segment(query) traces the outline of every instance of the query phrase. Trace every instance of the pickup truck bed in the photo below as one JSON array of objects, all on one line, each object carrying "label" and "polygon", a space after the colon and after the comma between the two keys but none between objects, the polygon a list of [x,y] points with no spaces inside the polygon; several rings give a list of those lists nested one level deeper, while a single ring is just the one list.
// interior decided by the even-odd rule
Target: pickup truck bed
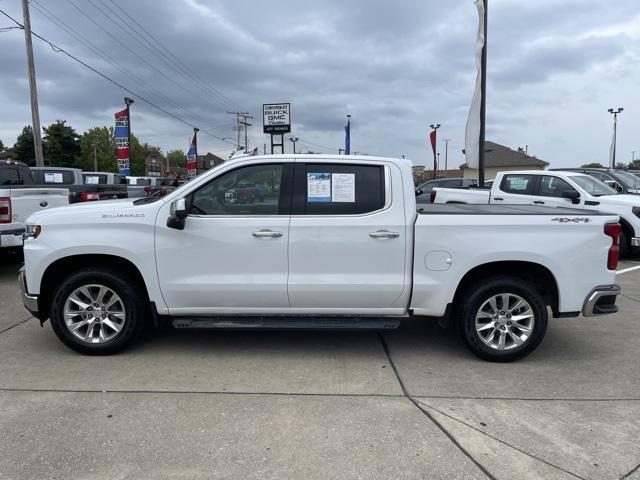
[{"label": "pickup truck bed", "polygon": [[534,215],[575,216],[606,216],[611,214],[602,213],[594,210],[588,210],[572,208],[548,207],[543,206],[527,205],[459,204],[427,204],[420,205],[417,211],[421,215]]}]

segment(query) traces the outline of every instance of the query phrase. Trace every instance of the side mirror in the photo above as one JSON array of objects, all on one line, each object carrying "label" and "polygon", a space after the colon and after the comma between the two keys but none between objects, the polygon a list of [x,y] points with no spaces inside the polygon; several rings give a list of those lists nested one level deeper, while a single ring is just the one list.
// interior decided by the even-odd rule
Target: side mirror
[{"label": "side mirror", "polygon": [[185,220],[188,215],[185,198],[182,198],[175,201],[171,204],[170,211],[170,215],[167,220],[167,227],[176,229],[183,230],[185,226]]},{"label": "side mirror", "polygon": [[424,192],[424,191],[420,189],[416,189],[415,191],[415,195],[416,197],[423,194]]},{"label": "side mirror", "polygon": [[562,197],[570,199],[572,202],[572,204],[579,204],[580,202],[580,193],[574,190],[567,190],[562,192]]}]

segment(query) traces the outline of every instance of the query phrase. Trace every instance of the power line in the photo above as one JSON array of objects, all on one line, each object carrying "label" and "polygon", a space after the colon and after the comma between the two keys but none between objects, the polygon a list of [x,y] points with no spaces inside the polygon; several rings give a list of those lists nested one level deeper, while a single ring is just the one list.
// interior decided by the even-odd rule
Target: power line
[{"label": "power line", "polygon": [[[105,7],[104,9],[95,4],[92,0],[88,0],[91,5],[110,21],[141,45],[153,54],[157,55],[157,53],[142,42],[138,37],[139,37],[148,44],[150,42],[147,40],[138,33],[136,28],[132,26],[116,12],[109,10],[109,7],[101,0],[97,0]],[[221,99],[220,94],[213,95],[209,92],[204,92],[213,96],[214,100],[220,104],[224,108],[229,108],[229,101],[225,102]],[[174,68],[179,74],[184,76],[184,72],[181,68],[177,67],[170,61],[166,59],[166,56],[161,55],[158,57],[166,62],[169,66]],[[175,80],[169,79],[182,88],[186,87],[178,84],[177,84]],[[130,28],[125,28],[121,23],[125,23]],[[111,15],[114,15],[120,22],[113,19]],[[192,83],[194,82],[188,77],[184,77]],[[189,89],[190,92],[197,95],[193,90]],[[151,47],[155,48],[152,44]]]},{"label": "power line", "polygon": [[[187,71],[195,78],[200,81],[204,87],[212,91],[215,95],[219,96],[230,104],[230,105],[238,107],[238,105],[224,95],[212,85],[211,85],[201,77],[182,61],[159,41],[155,36],[146,29],[120,6],[113,0],[109,0],[114,6],[122,12],[125,16],[131,20],[150,38],[181,66],[179,70],[180,72]],[[104,5],[104,1],[100,0],[99,1]]]},{"label": "power line", "polygon": [[[44,37],[32,31],[31,32],[32,35],[49,45],[54,52],[63,54],[95,73],[116,86],[129,93],[150,106],[184,124],[193,128],[200,128],[161,107],[115,80],[63,49]],[[24,26],[4,11],[0,9],[0,13],[9,19],[20,28],[24,28]],[[205,130],[199,129],[202,132],[220,141],[232,145],[234,144]]]},{"label": "power line", "polygon": [[[158,97],[168,103],[181,110],[189,116],[196,117],[179,104],[163,94],[153,87],[147,84],[144,80],[134,73],[125,69],[110,56],[103,51],[81,34],[76,31],[52,12],[35,0],[31,0],[32,6],[41,14],[50,21],[60,28],[64,30],[75,39],[106,61],[112,66],[126,76],[130,77],[141,86],[149,89]],[[199,121],[205,123],[200,117]]]}]

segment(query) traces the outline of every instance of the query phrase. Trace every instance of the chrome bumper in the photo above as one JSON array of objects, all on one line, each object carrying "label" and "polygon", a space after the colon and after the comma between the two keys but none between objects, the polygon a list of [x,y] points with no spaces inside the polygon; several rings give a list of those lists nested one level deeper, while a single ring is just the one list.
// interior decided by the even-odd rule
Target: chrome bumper
[{"label": "chrome bumper", "polygon": [[615,302],[617,296],[622,291],[619,285],[606,285],[601,286],[595,287],[586,298],[583,307],[582,314],[586,317],[615,313],[618,311],[618,307]]},{"label": "chrome bumper", "polygon": [[640,247],[640,237],[632,237],[630,241],[631,246],[634,247]]},{"label": "chrome bumper", "polygon": [[38,311],[38,296],[33,296],[28,294],[26,283],[24,270],[24,266],[19,270],[18,280],[19,288],[23,303],[26,309],[35,316],[37,317]]}]

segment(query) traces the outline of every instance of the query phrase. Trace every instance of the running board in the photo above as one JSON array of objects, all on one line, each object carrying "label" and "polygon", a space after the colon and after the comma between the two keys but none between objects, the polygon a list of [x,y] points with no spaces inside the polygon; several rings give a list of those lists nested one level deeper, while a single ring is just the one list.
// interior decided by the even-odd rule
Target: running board
[{"label": "running board", "polygon": [[387,330],[399,328],[401,318],[370,317],[333,317],[299,316],[295,317],[277,316],[248,317],[240,316],[228,316],[224,317],[174,317],[172,323],[175,328],[182,329],[244,329],[267,330],[274,329],[297,330]]}]

